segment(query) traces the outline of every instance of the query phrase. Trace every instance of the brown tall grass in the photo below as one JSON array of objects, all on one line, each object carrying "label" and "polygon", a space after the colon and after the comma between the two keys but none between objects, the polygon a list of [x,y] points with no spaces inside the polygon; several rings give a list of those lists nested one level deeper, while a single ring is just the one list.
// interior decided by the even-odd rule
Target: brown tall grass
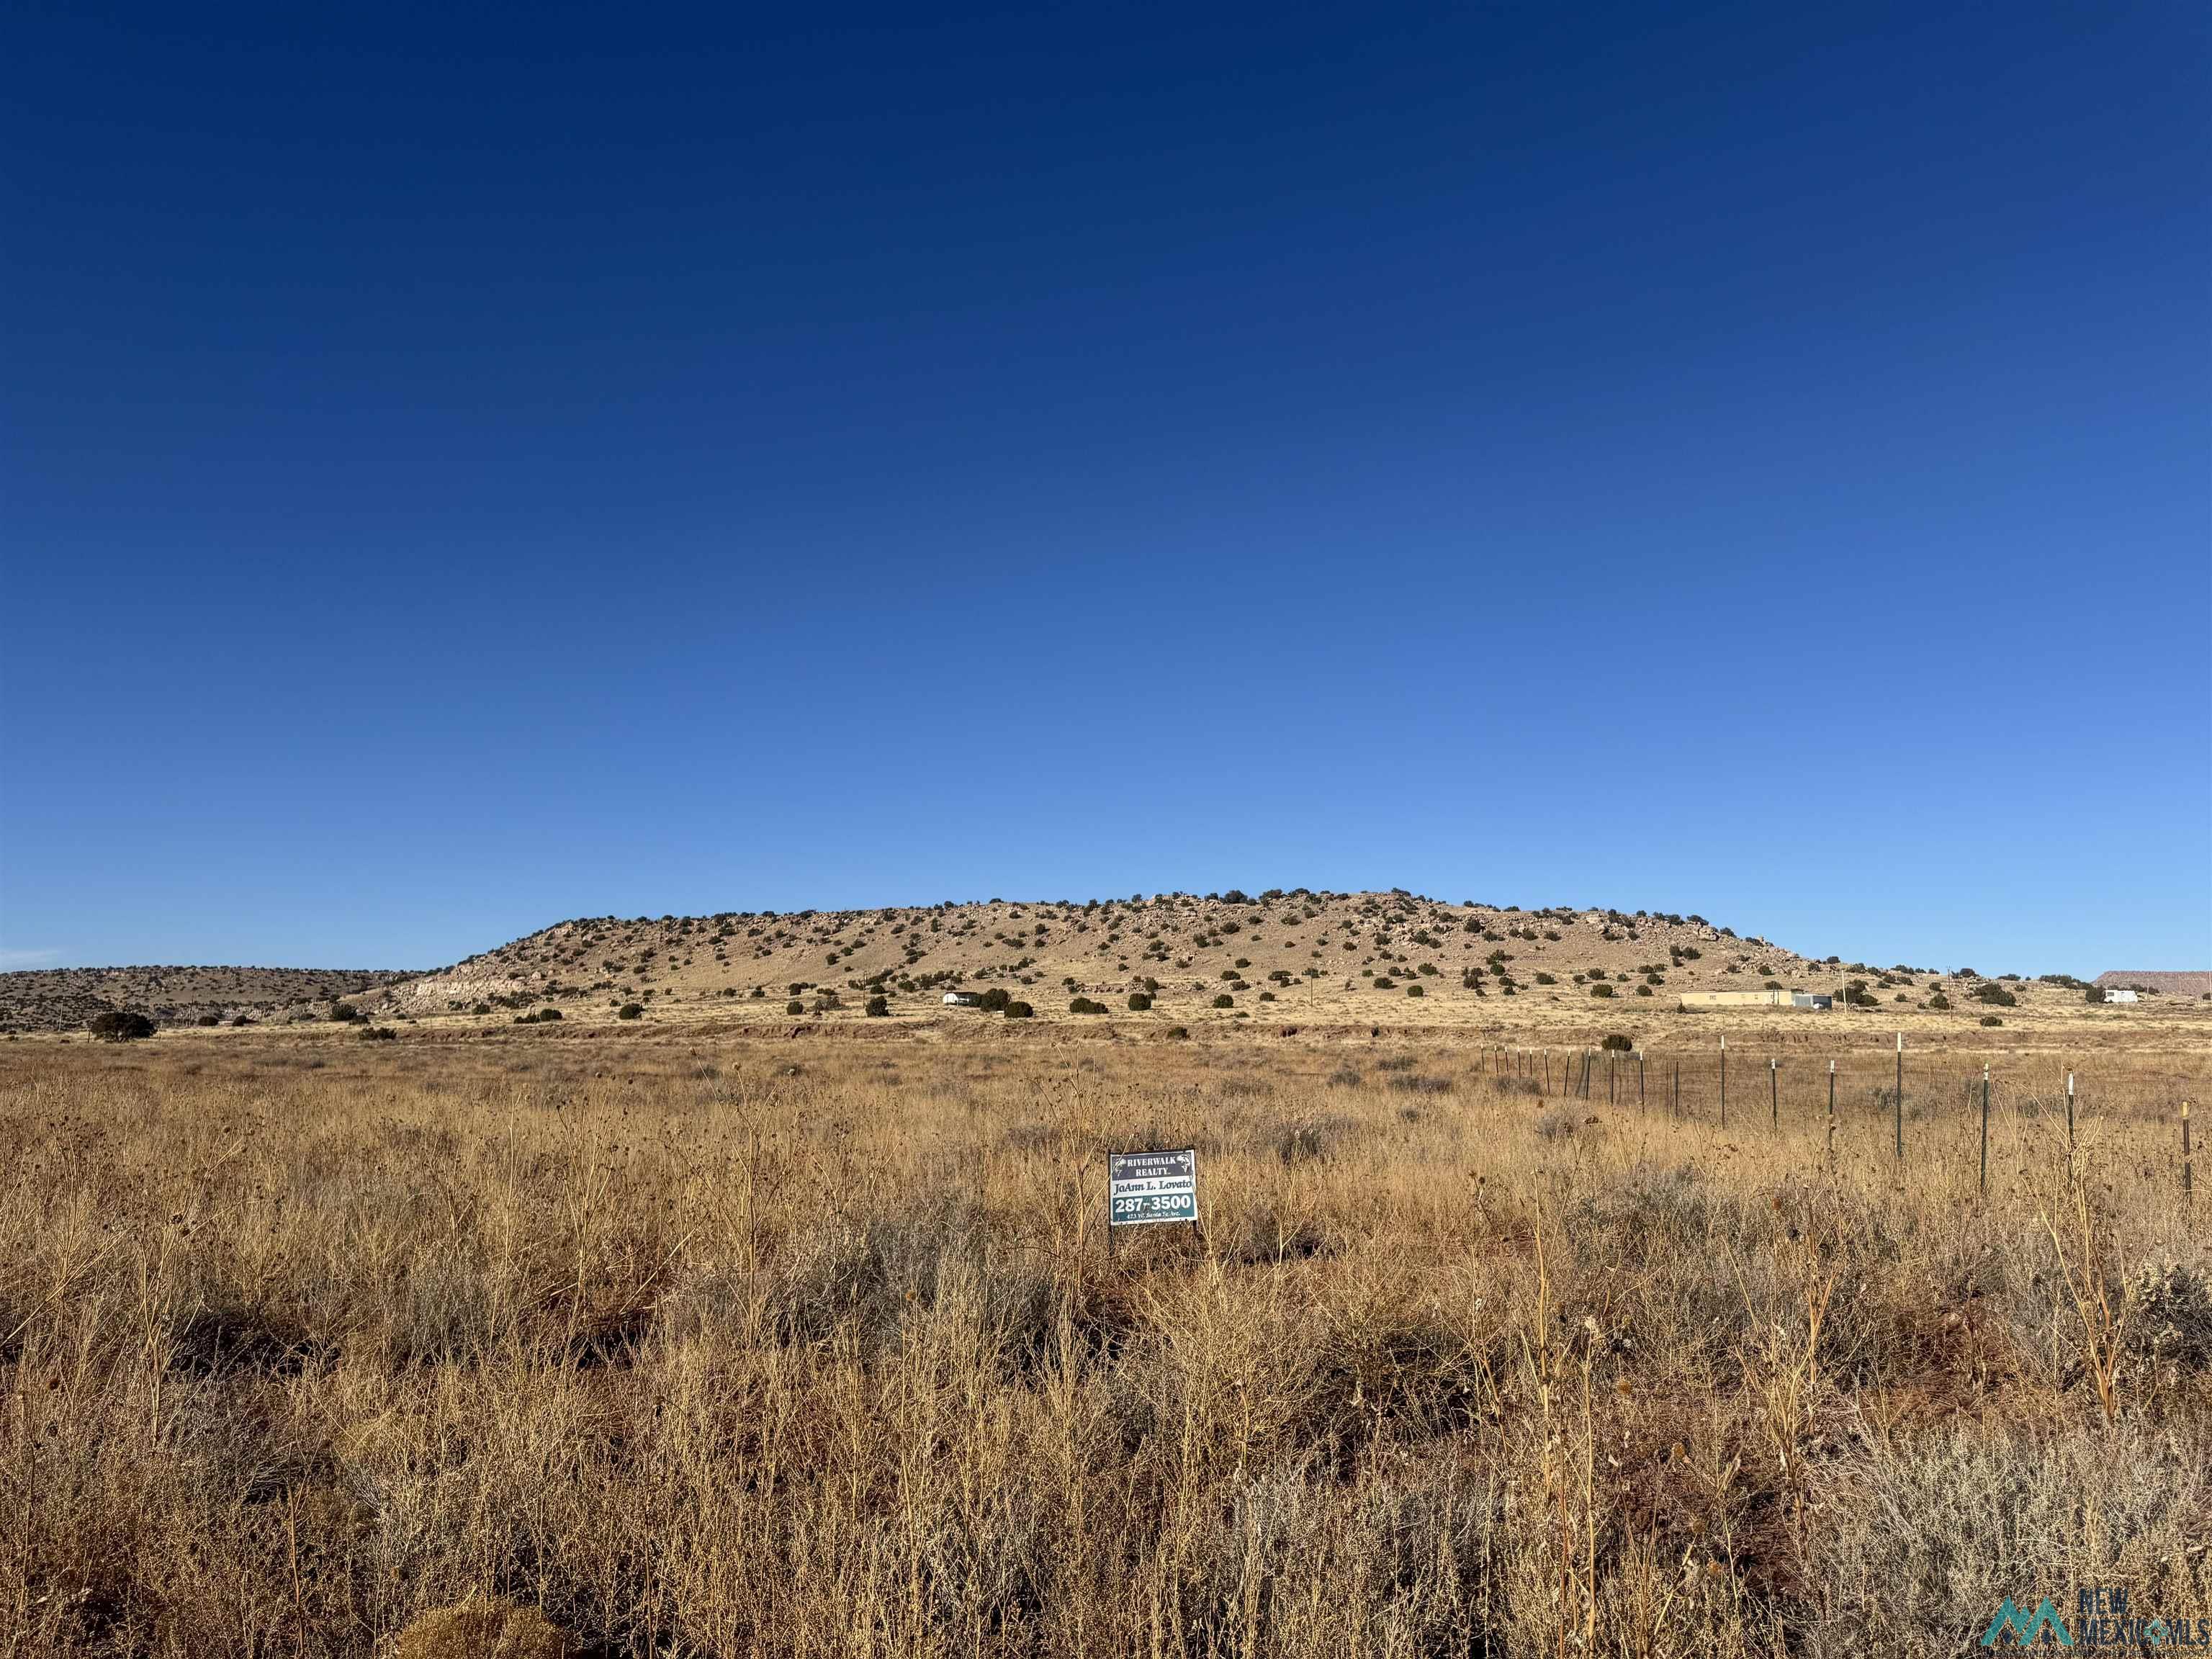
[{"label": "brown tall grass", "polygon": [[[1703,1093],[1675,1120],[1655,1065],[1643,1107],[1599,1066],[1589,1098],[1524,1091],[1510,1066],[1468,1045],[1055,1042],[996,1034],[988,1042],[174,1039],[132,1050],[26,1042],[0,1054],[0,1652],[363,1654],[416,1623],[410,1654],[494,1626],[539,1644],[619,1654],[1923,1654],[1970,1646],[2000,1601],[2122,1583],[2141,1606],[2212,1612],[2212,1317],[2203,1219],[2181,1206],[2173,1108],[2201,1084],[2202,1054],[2100,1054],[2070,1159],[2053,1073],[2000,1080],[1986,1200],[1978,1192],[1978,1065],[1960,1055],[1908,1081],[1908,1160],[1893,1158],[1885,1055],[1854,1063],[1831,1160],[1819,1074],[1798,1065],[1773,1127],[1763,1059],[1732,1079],[1727,1132]],[[1105,1255],[1103,1153],[1146,1143],[1199,1147],[1204,1228],[1148,1230]]]}]

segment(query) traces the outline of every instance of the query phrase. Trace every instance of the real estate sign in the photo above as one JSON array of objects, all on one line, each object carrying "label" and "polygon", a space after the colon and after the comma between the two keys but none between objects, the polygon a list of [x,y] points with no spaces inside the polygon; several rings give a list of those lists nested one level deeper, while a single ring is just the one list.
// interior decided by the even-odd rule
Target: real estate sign
[{"label": "real estate sign", "polygon": [[1122,1226],[1197,1220],[1194,1148],[1169,1151],[1109,1153],[1109,1225]]}]

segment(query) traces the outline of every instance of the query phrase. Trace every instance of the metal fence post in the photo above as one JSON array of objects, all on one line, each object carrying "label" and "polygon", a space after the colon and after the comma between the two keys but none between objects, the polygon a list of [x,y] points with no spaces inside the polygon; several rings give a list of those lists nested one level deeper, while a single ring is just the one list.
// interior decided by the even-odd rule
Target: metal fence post
[{"label": "metal fence post", "polygon": [[1771,1055],[1770,1060],[1770,1092],[1771,1121],[1772,1128],[1778,1129],[1778,1060]]},{"label": "metal fence post", "polygon": [[1983,1080],[1980,1134],[1980,1162],[1979,1190],[1983,1195],[1986,1195],[1987,1164],[1990,1090],[1990,1066],[1985,1060]]},{"label": "metal fence post", "polygon": [[1828,1064],[1828,1092],[1826,1121],[1826,1154],[1832,1163],[1833,1158],[1835,1133],[1835,1087],[1836,1068],[1835,1061],[1832,1058]]},{"label": "metal fence post", "polygon": [[1896,1079],[1893,1107],[1894,1110],[1894,1129],[1895,1157],[1901,1161],[1904,1157],[1904,1146],[1902,1128],[1903,1077],[1903,1062],[1904,1043],[1903,1033],[1899,1030],[1896,1038]]},{"label": "metal fence post", "polygon": [[1724,1035],[1719,1041],[1719,1110],[1721,1128],[1725,1132],[1727,1100],[1726,1091],[1726,1042]]}]

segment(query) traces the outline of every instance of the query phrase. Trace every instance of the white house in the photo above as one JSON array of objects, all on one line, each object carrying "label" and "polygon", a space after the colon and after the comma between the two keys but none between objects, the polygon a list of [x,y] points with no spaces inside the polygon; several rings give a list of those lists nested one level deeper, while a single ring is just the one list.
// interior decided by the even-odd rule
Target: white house
[{"label": "white house", "polygon": [[2104,1001],[2107,1004],[2135,1004],[2140,1001],[2138,993],[2132,988],[2106,988],[2104,994]]}]

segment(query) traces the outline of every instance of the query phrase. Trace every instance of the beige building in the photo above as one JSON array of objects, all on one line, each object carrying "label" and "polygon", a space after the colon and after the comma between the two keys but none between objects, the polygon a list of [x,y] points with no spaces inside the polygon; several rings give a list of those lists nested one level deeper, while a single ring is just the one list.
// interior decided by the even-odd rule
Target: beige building
[{"label": "beige building", "polygon": [[1686,992],[1680,994],[1678,1006],[1683,1012],[1733,1008],[1766,1007],[1824,1009],[1832,1006],[1832,1000],[1829,995],[1792,992],[1784,990]]}]

